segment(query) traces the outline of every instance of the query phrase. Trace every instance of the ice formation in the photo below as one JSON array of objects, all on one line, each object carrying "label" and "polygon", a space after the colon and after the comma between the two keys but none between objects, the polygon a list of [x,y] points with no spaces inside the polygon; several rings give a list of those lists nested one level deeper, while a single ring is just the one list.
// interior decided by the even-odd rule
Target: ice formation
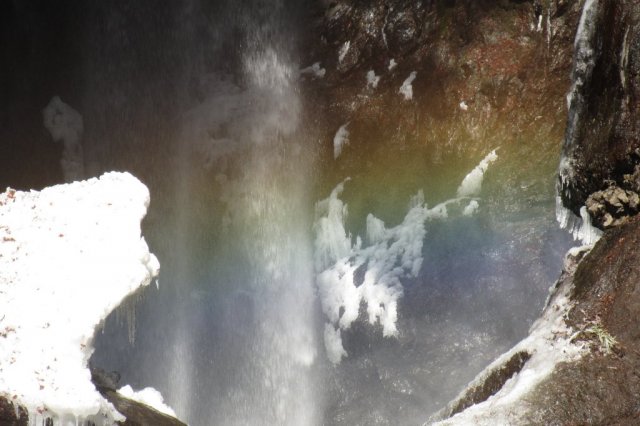
[{"label": "ice formation", "polygon": [[83,124],[83,120],[81,115],[57,96],[54,96],[43,111],[43,124],[50,133],[55,142],[62,142],[64,147],[61,161],[61,165],[64,175],[65,181],[70,182],[84,178],[84,157],[82,144]]},{"label": "ice formation", "polygon": [[[397,304],[403,293],[401,278],[418,276],[422,265],[422,249],[428,221],[446,219],[449,215],[449,206],[458,206],[468,199],[468,195],[448,200],[431,208],[425,204],[422,190],[410,199],[407,213],[402,223],[390,228],[386,227],[383,221],[370,214],[366,217],[366,246],[360,237],[353,238],[344,227],[348,211],[347,205],[339,198],[348,179],[336,186],[328,198],[317,203],[315,229],[315,256],[316,282],[323,312],[328,320],[324,331],[325,347],[329,360],[337,364],[347,354],[342,344],[341,331],[349,328],[359,315],[361,304],[366,305],[366,312],[369,324],[381,324],[383,336],[397,336]],[[461,213],[465,215],[473,215],[479,206],[479,202],[473,198]],[[485,172],[490,162],[487,156],[477,168]],[[482,176],[480,182],[474,184],[474,188],[481,184]]]},{"label": "ice formation", "polygon": [[490,164],[497,160],[496,150],[492,150],[469,174],[467,174],[458,188],[457,193],[457,197],[470,197],[479,195],[482,185],[484,174],[487,170]]},{"label": "ice formation", "polygon": [[338,158],[342,152],[343,146],[347,144],[349,140],[349,132],[347,128],[349,123],[346,123],[340,127],[336,133],[334,137],[333,143],[334,151],[334,159]]},{"label": "ice formation", "polygon": [[176,418],[175,412],[172,408],[165,404],[164,400],[160,392],[153,388],[149,387],[143,389],[139,391],[134,391],[130,385],[127,385],[117,390],[119,394],[127,398],[141,403],[151,407],[160,412]]},{"label": "ice formation", "polygon": [[108,173],[98,178],[47,188],[39,192],[19,192],[8,190],[0,196],[0,310],[0,388],[4,397],[25,407],[34,425],[50,416],[56,424],[65,424],[69,421],[90,420],[101,426],[122,418],[94,387],[87,364],[93,350],[92,342],[95,329],[126,296],[149,283],[159,272],[159,263],[141,236],[140,223],[146,212],[149,201],[149,192],[143,184],[129,173]]},{"label": "ice formation", "polygon": [[390,59],[388,66],[388,71],[392,71],[397,65],[397,63],[394,58]]},{"label": "ice formation", "polygon": [[413,97],[413,91],[412,84],[415,79],[417,75],[417,71],[412,71],[405,81],[403,83],[398,92],[403,96],[405,100],[411,100]]},{"label": "ice formation", "polygon": [[373,88],[373,89],[377,88],[378,85],[380,80],[380,76],[376,76],[375,71],[373,70],[369,70],[366,75],[367,85],[368,88]]}]

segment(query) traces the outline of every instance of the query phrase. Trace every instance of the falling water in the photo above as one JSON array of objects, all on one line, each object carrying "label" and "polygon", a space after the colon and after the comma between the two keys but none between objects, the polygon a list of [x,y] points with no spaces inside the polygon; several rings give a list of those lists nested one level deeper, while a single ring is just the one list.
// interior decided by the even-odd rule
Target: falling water
[{"label": "falling water", "polygon": [[[217,187],[223,203],[221,239],[235,246],[228,258],[241,273],[230,272],[232,292],[221,296],[243,311],[230,314],[246,318],[225,318],[226,325],[242,335],[239,351],[224,355],[221,364],[216,366],[216,357],[212,356],[212,368],[234,370],[226,394],[208,404],[194,401],[191,389],[201,376],[198,370],[184,371],[185,352],[202,342],[178,340],[172,362],[178,374],[170,385],[180,411],[195,424],[223,423],[230,425],[311,425],[320,423],[321,402],[314,379],[314,362],[317,355],[315,328],[312,257],[309,235],[310,228],[306,190],[310,183],[311,150],[304,150],[305,135],[299,131],[301,108],[296,89],[297,71],[275,22],[285,5],[277,2],[269,5],[256,5],[260,22],[249,21],[241,59],[242,87],[228,81],[217,81],[212,96],[188,113],[181,138],[197,143],[199,125],[206,129],[209,145],[203,148],[207,156],[206,168],[219,168],[219,149],[236,160],[234,167],[217,173],[211,185]],[[179,168],[186,175],[195,157],[184,156]],[[189,324],[177,327],[188,334]],[[189,250],[187,241],[183,241],[185,252]],[[179,221],[190,220],[187,213]],[[225,344],[223,339],[212,344]],[[188,277],[187,267],[182,272]]]}]

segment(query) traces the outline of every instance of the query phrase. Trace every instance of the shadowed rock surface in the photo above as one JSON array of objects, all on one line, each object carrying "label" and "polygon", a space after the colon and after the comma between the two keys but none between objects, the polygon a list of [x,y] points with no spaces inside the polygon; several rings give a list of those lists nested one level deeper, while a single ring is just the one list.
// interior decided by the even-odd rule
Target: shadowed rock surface
[{"label": "shadowed rock surface", "polygon": [[12,402],[3,397],[0,397],[0,425],[7,426],[28,426],[28,416],[26,412],[23,407],[19,406],[16,408]]}]

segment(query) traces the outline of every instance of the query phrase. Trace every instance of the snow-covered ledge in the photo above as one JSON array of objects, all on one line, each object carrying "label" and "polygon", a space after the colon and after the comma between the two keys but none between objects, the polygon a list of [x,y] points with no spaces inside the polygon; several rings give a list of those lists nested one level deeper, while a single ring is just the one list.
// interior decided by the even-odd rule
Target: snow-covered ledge
[{"label": "snow-covered ledge", "polygon": [[140,287],[149,284],[159,271],[159,263],[141,236],[140,222],[146,213],[149,202],[149,190],[131,174],[111,172],[90,180],[51,187],[38,192],[18,192],[8,189],[0,195],[0,396],[25,407],[29,412],[31,423],[50,416],[58,424],[89,419],[100,425],[123,419],[92,385],[88,362],[93,350],[92,342],[95,329],[125,297]]}]

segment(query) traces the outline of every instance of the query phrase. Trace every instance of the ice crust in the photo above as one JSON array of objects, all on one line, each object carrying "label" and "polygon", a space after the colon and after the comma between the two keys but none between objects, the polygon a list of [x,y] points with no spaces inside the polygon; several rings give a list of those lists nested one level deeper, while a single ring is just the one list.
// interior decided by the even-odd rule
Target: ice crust
[{"label": "ice crust", "polygon": [[346,41],[341,47],[338,54],[338,62],[341,63],[342,63],[345,58],[347,54],[350,49],[350,41]]},{"label": "ice crust", "polygon": [[124,298],[141,287],[149,284],[159,271],[159,263],[141,236],[140,223],[146,213],[150,193],[142,183],[130,174],[111,172],[98,178],[51,187],[41,191],[19,192],[8,190],[0,196],[0,356],[0,392],[6,398],[25,407],[33,423],[50,416],[58,424],[90,419],[100,426],[122,418],[94,387],[87,364],[93,351],[92,342],[95,329]]}]

